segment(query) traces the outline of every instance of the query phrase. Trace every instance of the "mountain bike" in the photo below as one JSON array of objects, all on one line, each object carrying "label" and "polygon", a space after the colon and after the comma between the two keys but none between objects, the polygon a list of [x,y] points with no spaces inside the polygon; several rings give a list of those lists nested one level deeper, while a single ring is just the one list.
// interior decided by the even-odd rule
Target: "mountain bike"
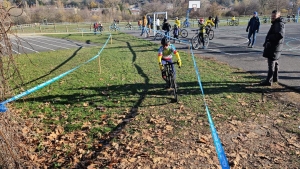
[{"label": "mountain bike", "polygon": [[129,22],[125,27],[125,28],[130,30],[134,28],[133,27]]},{"label": "mountain bike", "polygon": [[169,62],[167,61],[165,65],[164,63],[164,70],[166,74],[167,84],[169,88],[173,89],[174,100],[177,102],[178,102],[178,87],[175,80],[175,74],[172,68],[173,63],[174,64],[178,64],[178,62]]},{"label": "mountain bike", "polygon": [[[179,35],[184,38],[186,38],[188,35],[188,31],[186,29],[180,28],[179,29]],[[171,27],[173,28],[169,31],[172,32],[174,31],[174,27]]]},{"label": "mountain bike", "polygon": [[111,31],[112,30],[116,31],[120,30],[119,26],[115,25],[117,24],[112,24],[111,26],[110,24],[109,30]]},{"label": "mountain bike", "polygon": [[154,37],[154,40],[159,40],[159,41],[165,36],[163,32],[161,31],[157,31],[157,32]]},{"label": "mountain bike", "polygon": [[238,26],[239,25],[239,21],[237,20],[231,20],[229,23],[230,26]]},{"label": "mountain bike", "polygon": [[[202,43],[201,40],[202,42],[202,37],[199,38],[199,34],[200,34],[199,30],[191,30],[194,31],[198,31],[195,33],[197,34],[193,36],[191,41],[193,49],[199,49],[199,48]],[[204,33],[204,47],[207,48],[209,44],[209,38],[208,34]]]}]

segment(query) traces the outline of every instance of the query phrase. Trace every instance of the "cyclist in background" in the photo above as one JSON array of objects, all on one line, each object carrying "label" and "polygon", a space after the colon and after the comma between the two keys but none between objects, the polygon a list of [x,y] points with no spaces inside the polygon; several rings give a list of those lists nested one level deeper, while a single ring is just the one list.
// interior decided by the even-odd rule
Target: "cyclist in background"
[{"label": "cyclist in background", "polygon": [[[168,82],[166,78],[166,70],[164,70],[164,65],[167,63],[172,63],[172,59],[173,55],[171,54],[173,54],[176,56],[179,67],[180,68],[182,64],[181,61],[179,54],[174,45],[170,44],[170,40],[169,42],[168,38],[164,37],[161,41],[161,45],[158,51],[158,57],[159,67],[161,71],[162,75],[162,78],[166,81],[167,85],[166,88],[170,88],[170,85],[172,84],[168,84]],[[172,69],[174,74],[174,78],[176,78],[176,73],[173,63],[172,65]]]},{"label": "cyclist in background", "polygon": [[176,17],[175,22],[175,23],[180,30],[181,22],[178,18],[179,17]]},{"label": "cyclist in background", "polygon": [[209,18],[205,21],[206,29],[206,33],[208,33],[208,30],[212,28],[211,27],[215,26],[214,22],[211,16],[209,16]]},{"label": "cyclist in background", "polygon": [[200,38],[203,45],[203,47],[201,48],[205,49],[206,48],[204,44],[204,33],[206,33],[206,24],[204,23],[204,19],[202,18],[200,18],[199,23],[199,40]]},{"label": "cyclist in background", "polygon": [[235,21],[236,20],[234,15],[231,19],[233,21]]}]

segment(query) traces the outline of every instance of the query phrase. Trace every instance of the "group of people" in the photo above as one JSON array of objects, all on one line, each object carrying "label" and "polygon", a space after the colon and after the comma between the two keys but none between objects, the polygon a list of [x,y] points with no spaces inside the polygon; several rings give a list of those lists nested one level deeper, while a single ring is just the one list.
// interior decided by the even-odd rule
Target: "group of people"
[{"label": "group of people", "polygon": [[[263,57],[268,58],[268,71],[267,78],[258,85],[265,86],[270,86],[274,83],[278,82],[279,59],[283,48],[283,44],[285,35],[285,28],[284,19],[280,15],[280,11],[274,10],[271,15],[271,22],[272,24],[266,36],[265,41],[263,45],[264,49],[263,52]],[[161,46],[158,51],[158,57],[159,67],[162,73],[162,78],[167,82],[165,77],[164,66],[162,66],[168,62],[172,62],[172,54],[175,54],[179,67],[183,66],[182,65],[181,60],[179,54],[174,45],[170,44],[168,36],[161,40]],[[248,41],[248,47],[253,48],[256,39],[256,35],[259,31],[260,25],[259,17],[257,12],[253,12],[253,16],[249,21],[246,30],[248,34],[249,43]],[[199,22],[200,31],[199,36],[203,36],[206,31],[206,25],[209,24],[216,26],[215,22],[210,17],[204,22],[203,18],[200,19]],[[170,24],[168,24],[167,19],[164,19],[163,30],[170,30]],[[172,67],[175,74],[175,71],[173,65]]]},{"label": "group of people", "polygon": [[141,33],[141,37],[145,32],[147,35],[147,37],[149,37],[149,33],[151,33],[151,29],[153,29],[153,21],[151,17],[150,16],[146,17],[145,14],[142,19],[143,20],[140,20],[138,21],[138,25],[142,31]]},{"label": "group of people", "polygon": [[103,27],[102,23],[98,22],[100,23],[96,22],[93,24],[94,32],[95,35],[97,31],[102,32],[103,28]]}]

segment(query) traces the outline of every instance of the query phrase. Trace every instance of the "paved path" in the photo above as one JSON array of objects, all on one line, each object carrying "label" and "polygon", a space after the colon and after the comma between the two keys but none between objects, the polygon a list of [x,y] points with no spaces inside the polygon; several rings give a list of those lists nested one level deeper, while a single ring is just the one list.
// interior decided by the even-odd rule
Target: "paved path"
[{"label": "paved path", "polygon": [[[259,34],[257,34],[257,40],[254,48],[248,48],[247,46],[248,42],[246,28],[245,26],[229,27],[221,27],[218,29],[214,29],[215,33],[215,37],[210,43],[208,49],[203,50],[203,49],[194,50],[194,54],[200,54],[206,56],[212,57],[220,61],[225,62],[234,67],[240,68],[248,72],[257,74],[265,78],[267,74],[267,59],[262,57],[263,45],[266,35],[270,27],[270,24],[265,24],[261,26]],[[300,24],[286,24],[286,35],[284,45],[284,50],[281,57],[279,61],[280,69],[279,76],[281,85],[282,84],[300,91]],[[140,36],[140,31],[132,31],[128,30],[123,32],[136,36],[140,38],[144,38],[157,43],[161,43],[158,41],[154,41],[153,37],[147,38]],[[175,43],[176,48],[179,50],[188,50],[187,45]],[[190,40],[195,33],[189,30],[189,36],[184,40]]]}]

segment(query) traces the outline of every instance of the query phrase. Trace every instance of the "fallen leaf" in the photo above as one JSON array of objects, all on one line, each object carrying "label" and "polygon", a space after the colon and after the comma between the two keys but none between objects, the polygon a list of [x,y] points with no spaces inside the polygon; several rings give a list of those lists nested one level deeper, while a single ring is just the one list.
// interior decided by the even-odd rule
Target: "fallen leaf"
[{"label": "fallen leaf", "polygon": [[207,144],[208,142],[208,138],[206,136],[202,135],[200,137],[200,133],[199,135],[199,143],[202,143]]},{"label": "fallen leaf", "polygon": [[87,166],[87,169],[98,169],[98,165],[96,164],[89,164],[91,165]]},{"label": "fallen leaf", "polygon": [[128,161],[132,163],[137,161],[137,158],[132,158],[128,159]]},{"label": "fallen leaf", "polygon": [[51,140],[55,140],[59,137],[58,136],[56,133],[52,132],[49,136],[45,137]]},{"label": "fallen leaf", "polygon": [[154,163],[158,163],[161,159],[161,157],[156,157],[152,158],[152,159]]},{"label": "fallen leaf", "polygon": [[82,130],[90,129],[91,127],[91,123],[89,122],[84,122],[82,126],[81,127]]},{"label": "fallen leaf", "polygon": [[83,107],[85,107],[89,106],[89,103],[88,102],[84,102],[83,105]]},{"label": "fallen leaf", "polygon": [[171,125],[170,125],[165,126],[165,129],[169,131],[174,129],[173,128]]}]

